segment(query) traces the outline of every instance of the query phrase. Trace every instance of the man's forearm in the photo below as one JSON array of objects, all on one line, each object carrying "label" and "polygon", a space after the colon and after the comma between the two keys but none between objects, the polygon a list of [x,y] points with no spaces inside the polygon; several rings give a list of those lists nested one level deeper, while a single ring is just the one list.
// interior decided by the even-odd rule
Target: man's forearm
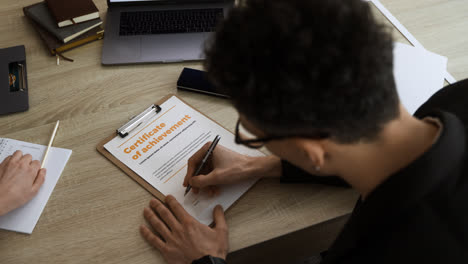
[{"label": "man's forearm", "polygon": [[253,158],[249,167],[252,169],[252,173],[257,177],[262,178],[277,178],[281,177],[282,171],[282,166],[281,159],[275,156],[271,155],[270,156]]}]

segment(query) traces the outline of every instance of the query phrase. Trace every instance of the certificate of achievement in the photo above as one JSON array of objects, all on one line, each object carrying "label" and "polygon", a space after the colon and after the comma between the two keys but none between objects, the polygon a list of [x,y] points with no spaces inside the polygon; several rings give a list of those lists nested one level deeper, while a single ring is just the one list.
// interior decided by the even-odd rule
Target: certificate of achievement
[{"label": "certificate of achievement", "polygon": [[117,136],[104,145],[105,149],[148,183],[164,195],[173,195],[183,206],[188,213],[204,224],[209,224],[213,221],[212,212],[215,206],[219,204],[226,210],[244,193],[254,184],[256,180],[249,180],[233,185],[220,186],[220,195],[211,197],[201,192],[197,195],[192,192],[184,196],[185,188],[182,184],[186,174],[188,159],[206,143],[213,140],[217,134],[221,137],[219,144],[239,153],[251,156],[263,156],[263,152],[235,144],[233,134],[204,115],[192,108],[173,95],[161,105],[161,111],[152,117],[124,138]]}]

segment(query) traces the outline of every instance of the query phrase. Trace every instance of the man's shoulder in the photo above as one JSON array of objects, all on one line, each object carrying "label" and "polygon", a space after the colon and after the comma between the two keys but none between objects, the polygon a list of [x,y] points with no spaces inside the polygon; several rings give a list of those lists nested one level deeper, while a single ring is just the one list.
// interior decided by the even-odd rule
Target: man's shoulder
[{"label": "man's shoulder", "polygon": [[416,111],[415,116],[420,117],[427,116],[431,111],[437,110],[451,113],[457,116],[462,122],[466,127],[468,124],[468,79],[466,79],[447,86],[443,88],[436,93],[430,98]]}]

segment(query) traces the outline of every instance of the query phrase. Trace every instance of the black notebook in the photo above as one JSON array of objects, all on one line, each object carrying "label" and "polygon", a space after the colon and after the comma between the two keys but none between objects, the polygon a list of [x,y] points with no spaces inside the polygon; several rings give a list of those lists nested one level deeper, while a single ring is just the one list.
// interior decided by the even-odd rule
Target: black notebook
[{"label": "black notebook", "polygon": [[39,24],[48,31],[64,43],[66,43],[73,39],[102,24],[102,20],[99,18],[95,19],[82,23],[62,28],[59,28],[55,20],[52,16],[45,2],[42,2],[31,6],[24,9],[25,14]]}]

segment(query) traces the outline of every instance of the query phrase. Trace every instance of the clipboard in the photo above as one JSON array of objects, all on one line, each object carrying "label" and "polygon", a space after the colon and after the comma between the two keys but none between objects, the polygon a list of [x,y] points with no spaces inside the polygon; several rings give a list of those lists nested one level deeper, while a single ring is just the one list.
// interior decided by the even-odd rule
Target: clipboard
[{"label": "clipboard", "polygon": [[[150,107],[135,117],[122,127],[118,129],[113,133],[98,143],[97,147],[97,151],[118,167],[123,171],[130,177],[163,203],[165,199],[165,195],[155,188],[123,163],[108,151],[104,146],[106,144],[120,134],[118,131],[134,121],[138,122],[145,114],[149,112],[148,110],[152,109],[151,105]],[[179,97],[173,94],[169,94],[157,102],[155,103],[156,111],[157,111],[159,106],[165,102],[170,98],[174,96],[175,97],[183,102],[191,108],[199,113],[217,124],[231,133],[231,132],[214,120],[200,112],[185,101]],[[120,131],[123,132],[120,137],[125,137],[125,131]],[[161,108],[158,110],[161,111]]]},{"label": "clipboard", "polygon": [[29,110],[28,87],[25,47],[22,45],[8,48],[0,49],[0,75],[4,80],[0,86],[0,115],[18,112],[23,112]]}]

